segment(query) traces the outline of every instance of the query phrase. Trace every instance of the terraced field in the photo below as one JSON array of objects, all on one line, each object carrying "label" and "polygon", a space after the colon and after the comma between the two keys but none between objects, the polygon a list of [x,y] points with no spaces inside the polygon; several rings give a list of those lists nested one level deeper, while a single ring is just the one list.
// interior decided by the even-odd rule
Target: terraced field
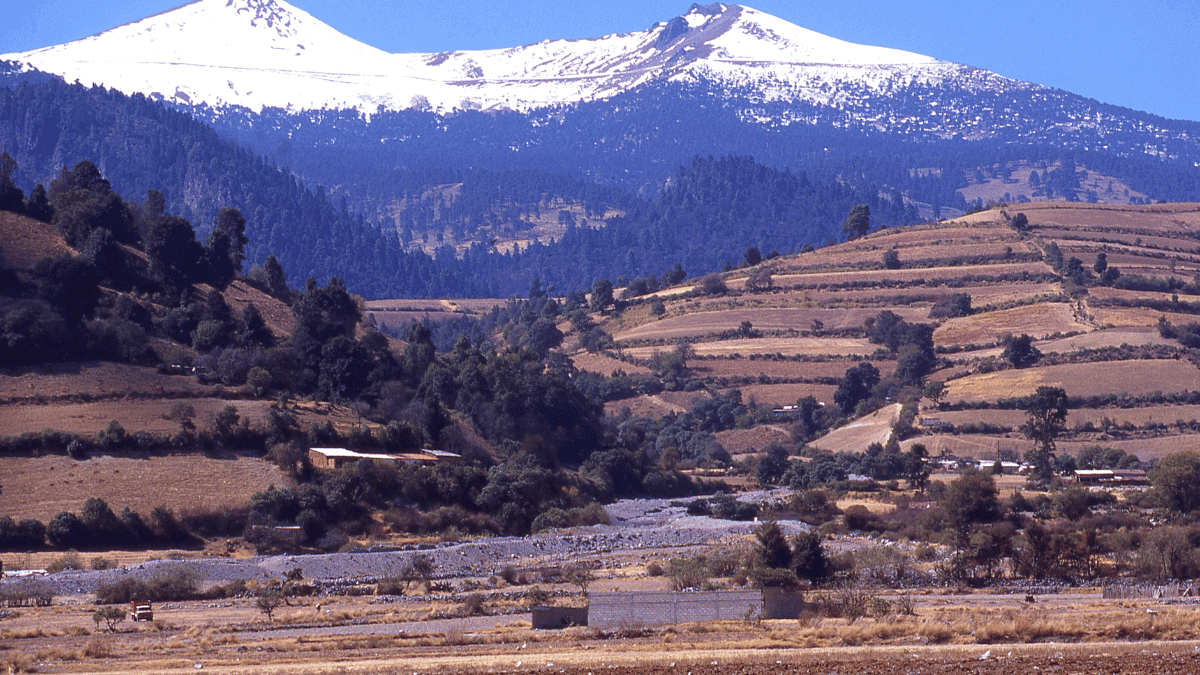
[{"label": "terraced field", "polygon": [[[887,310],[910,323],[932,323],[941,361],[928,380],[945,382],[943,405],[968,406],[951,412],[921,398],[917,415],[941,417],[954,427],[994,429],[994,434],[913,436],[906,441],[975,454],[1000,448],[1020,453],[1029,444],[1019,430],[1025,419],[1022,410],[994,408],[994,402],[1032,393],[1040,385],[1061,386],[1076,400],[1107,396],[1111,403],[1070,411],[1068,432],[1058,446],[1072,452],[1096,444],[1117,446],[1150,459],[1187,445],[1200,409],[1200,372],[1181,343],[1161,336],[1157,328],[1160,319],[1177,325],[1200,322],[1200,256],[1200,205],[1109,206],[1053,203],[1020,205],[972,214],[955,220],[873,233],[861,239],[794,256],[764,261],[771,283],[761,284],[761,270],[734,270],[723,275],[730,292],[716,296],[697,295],[688,284],[656,294],[665,311],[655,318],[638,299],[606,320],[625,365],[644,364],[686,342],[690,346],[689,374],[715,393],[738,387],[744,399],[777,406],[811,395],[827,405],[846,370],[869,358],[885,380],[895,372],[895,358],[881,345],[870,342],[863,324]],[[1001,357],[1006,336],[1028,334],[1046,361],[1015,370]],[[1085,272],[1081,285],[1069,283],[1048,253],[1057,247],[1065,261],[1076,256]],[[937,309],[961,293],[970,297],[970,314],[952,317]],[[1101,254],[1121,273],[1116,282],[1106,283],[1092,269]],[[901,266],[887,270],[883,254],[894,250]],[[1021,231],[1010,224],[1018,211],[1027,217],[1029,226]],[[638,410],[668,412],[663,405],[650,402],[634,405]],[[754,272],[760,277],[754,288],[747,283]],[[752,450],[744,440],[737,443],[739,451]]]}]

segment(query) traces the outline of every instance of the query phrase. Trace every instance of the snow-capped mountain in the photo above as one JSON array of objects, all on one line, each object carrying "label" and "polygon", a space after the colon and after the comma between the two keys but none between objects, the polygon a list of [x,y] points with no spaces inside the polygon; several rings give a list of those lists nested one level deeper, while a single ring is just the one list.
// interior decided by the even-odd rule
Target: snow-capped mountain
[{"label": "snow-capped mountain", "polygon": [[415,107],[447,112],[456,109],[531,109],[605,99],[650,83],[701,83],[728,89],[750,102],[790,101],[840,108],[865,90],[882,94],[916,84],[933,86],[952,80],[960,87],[990,91],[1027,86],[988,72],[908,52],[854,44],[815,33],[754,9],[735,5],[693,5],[686,14],[637,32],[583,40],[552,40],[510,49],[393,55],[351,39],[282,0],[198,0],[191,4],[66,44],[0,57],[66,78],[186,105],[240,106],[257,112],[266,107],[300,110],[317,109],[398,110]]}]

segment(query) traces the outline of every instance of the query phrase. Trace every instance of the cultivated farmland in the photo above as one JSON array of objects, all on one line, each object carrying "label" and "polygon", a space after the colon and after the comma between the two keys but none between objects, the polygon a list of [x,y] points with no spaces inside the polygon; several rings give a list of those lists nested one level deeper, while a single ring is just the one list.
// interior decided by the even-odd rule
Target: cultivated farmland
[{"label": "cultivated farmland", "polygon": [[[810,394],[828,405],[844,372],[868,358],[885,380],[896,372],[895,355],[870,339],[866,326],[886,311],[910,323],[930,323],[941,362],[926,379],[946,385],[942,401],[918,400],[916,416],[944,416],[944,423],[968,429],[982,425],[992,434],[948,443],[947,437],[929,436],[930,448],[1006,448],[1017,457],[1029,446],[1020,430],[1026,414],[1011,402],[1044,386],[1063,387],[1072,398],[1091,402],[1069,412],[1069,430],[1059,445],[1072,451],[1104,443],[1149,456],[1161,456],[1163,447],[1183,447],[1168,438],[1186,438],[1200,400],[1200,374],[1183,345],[1158,331],[1160,319],[1180,326],[1200,320],[1200,286],[1189,285],[1200,267],[1200,205],[1133,206],[1025,204],[973,214],[951,221],[885,231],[804,254],[762,261],[767,277],[751,268],[724,274],[729,293],[706,296],[684,288],[655,295],[665,310],[657,318],[645,311],[647,300],[632,299],[627,308],[606,318],[623,364],[647,364],[685,343],[690,377],[714,391],[740,390],[745,400],[778,407]],[[1046,359],[1027,368],[1014,368],[1003,358],[1006,338],[1024,334]],[[1082,277],[1074,281],[1061,273],[1072,256],[1079,257]],[[966,297],[970,310],[957,316],[938,308]],[[1102,256],[1118,273],[1108,282],[1101,281]],[[1023,230],[1011,226],[1018,211],[1029,221]],[[893,250],[898,264],[885,265],[884,254]],[[838,441],[838,449],[862,451]],[[923,438],[919,428],[906,441]],[[991,407],[1006,399],[1008,408]]]}]

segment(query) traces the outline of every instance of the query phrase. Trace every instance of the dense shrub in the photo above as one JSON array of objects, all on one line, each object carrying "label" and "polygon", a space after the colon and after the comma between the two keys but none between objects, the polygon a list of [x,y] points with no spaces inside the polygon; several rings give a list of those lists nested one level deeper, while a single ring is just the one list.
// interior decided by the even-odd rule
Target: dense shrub
[{"label": "dense shrub", "polygon": [[115,582],[103,584],[97,587],[96,593],[97,601],[102,604],[118,604],[146,600],[158,602],[196,599],[199,595],[199,572],[189,567],[177,567],[172,569],[159,572],[148,578],[126,577]]}]

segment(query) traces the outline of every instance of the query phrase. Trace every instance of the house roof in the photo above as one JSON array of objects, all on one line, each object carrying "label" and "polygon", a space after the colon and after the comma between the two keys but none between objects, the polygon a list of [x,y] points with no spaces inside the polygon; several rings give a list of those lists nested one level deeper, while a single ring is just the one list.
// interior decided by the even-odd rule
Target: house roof
[{"label": "house roof", "polygon": [[315,447],[310,450],[328,457],[334,457],[364,459],[376,459],[393,461],[397,458],[394,455],[374,453],[362,453],[344,448],[317,448]]}]

